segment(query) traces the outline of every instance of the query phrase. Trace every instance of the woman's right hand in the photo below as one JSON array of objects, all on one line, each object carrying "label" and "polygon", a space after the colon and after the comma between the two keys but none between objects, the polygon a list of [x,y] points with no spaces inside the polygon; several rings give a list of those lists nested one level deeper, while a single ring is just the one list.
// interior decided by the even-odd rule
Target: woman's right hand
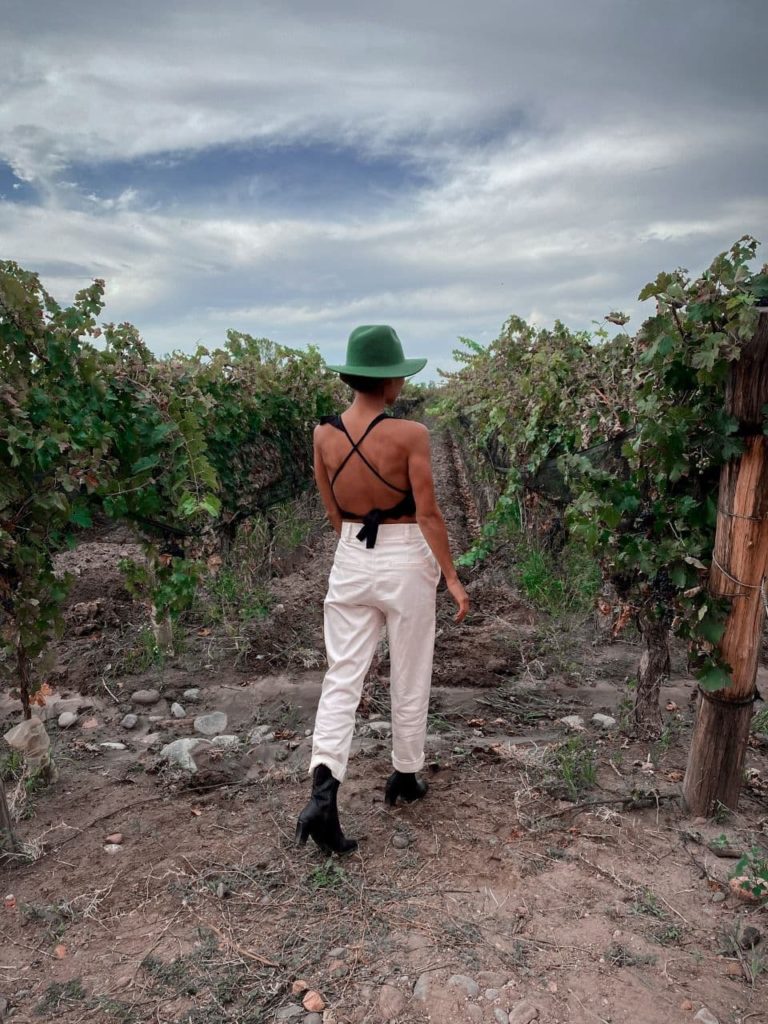
[{"label": "woman's right hand", "polygon": [[446,581],[447,588],[456,603],[458,609],[454,619],[455,622],[461,622],[467,614],[469,609],[469,597],[464,587],[457,577],[450,582]]}]

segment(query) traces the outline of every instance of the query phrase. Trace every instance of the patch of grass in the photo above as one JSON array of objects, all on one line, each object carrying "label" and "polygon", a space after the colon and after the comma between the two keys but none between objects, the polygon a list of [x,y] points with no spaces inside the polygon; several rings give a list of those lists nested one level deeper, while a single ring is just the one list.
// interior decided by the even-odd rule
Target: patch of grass
[{"label": "patch of grass", "polygon": [[719,801],[717,801],[715,806],[713,815],[712,816],[714,821],[718,824],[725,824],[730,820],[731,814],[731,810],[726,805]]},{"label": "patch of grass", "polygon": [[5,782],[10,783],[18,781],[22,777],[24,770],[24,763],[23,756],[19,750],[11,749],[0,757],[0,778]]},{"label": "patch of grass", "polygon": [[206,618],[210,621],[221,623],[229,621],[241,622],[264,618],[268,615],[272,600],[267,586],[250,579],[247,574],[233,567],[223,567],[208,583],[207,588],[209,600],[205,610]]},{"label": "patch of grass", "polygon": [[651,751],[652,760],[656,762],[667,752],[679,735],[681,731],[681,724],[679,720],[671,718],[663,728],[661,734],[652,746]]},{"label": "patch of grass", "polygon": [[450,732],[453,728],[452,724],[442,715],[437,713],[428,715],[428,731],[433,733]]},{"label": "patch of grass", "polygon": [[35,1011],[37,1015],[42,1016],[63,1011],[73,1004],[81,1002],[87,998],[80,979],[76,978],[64,983],[54,982],[48,985],[42,999],[38,1004]]},{"label": "patch of grass", "polygon": [[[153,631],[149,626],[145,626],[139,632],[134,643],[126,649],[121,658],[120,667],[121,674],[143,674],[155,669],[164,667],[166,657],[157,644]],[[175,630],[174,645],[178,638],[179,630]]]},{"label": "patch of grass", "polygon": [[54,940],[60,938],[74,919],[74,912],[69,904],[36,905],[22,903],[19,908],[25,923],[34,923],[44,926],[50,939]]},{"label": "patch of grass", "polygon": [[198,988],[191,975],[189,957],[181,957],[169,962],[162,961],[151,955],[147,955],[142,961],[140,965],[143,971],[162,987],[183,995],[196,995]]},{"label": "patch of grass", "polygon": [[684,935],[684,931],[681,927],[674,925],[667,925],[665,928],[657,930],[653,934],[655,941],[664,946],[674,946],[680,944]]},{"label": "patch of grass", "polygon": [[597,768],[594,751],[590,745],[581,736],[574,736],[555,747],[552,753],[550,766],[554,776],[554,787],[564,792],[568,799],[575,801],[584,793],[595,785],[597,777]]},{"label": "patch of grass", "polygon": [[646,915],[661,919],[667,917],[666,912],[660,904],[656,896],[651,890],[646,888],[639,893],[637,895],[631,909],[632,913]]},{"label": "patch of grass", "polygon": [[614,942],[608,948],[605,954],[605,958],[612,966],[619,967],[628,967],[645,966],[655,964],[658,959],[652,955],[634,954],[623,945]]},{"label": "patch of grass", "polygon": [[346,873],[335,863],[332,858],[328,858],[323,865],[318,866],[311,872],[307,878],[307,882],[311,888],[315,891],[323,889],[336,889],[342,887],[346,881]]},{"label": "patch of grass", "polygon": [[750,731],[757,734],[763,734],[768,735],[768,707],[766,707],[754,714],[751,722]]},{"label": "patch of grass", "polygon": [[553,615],[588,611],[593,605],[601,584],[599,564],[581,545],[568,544],[562,549],[557,557],[546,549],[524,542],[519,545],[516,570],[521,587],[534,605]]}]

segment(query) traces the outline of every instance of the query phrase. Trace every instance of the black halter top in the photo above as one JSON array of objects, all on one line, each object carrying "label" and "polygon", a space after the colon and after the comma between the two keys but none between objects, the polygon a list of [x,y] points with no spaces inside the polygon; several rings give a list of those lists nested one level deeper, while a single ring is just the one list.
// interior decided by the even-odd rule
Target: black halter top
[{"label": "black halter top", "polygon": [[404,490],[386,481],[360,450],[359,446],[375,426],[383,420],[390,418],[386,413],[381,413],[372,420],[357,443],[353,440],[339,415],[321,417],[320,423],[331,425],[345,434],[352,447],[334,474],[331,483],[332,492],[336,480],[352,456],[356,454],[375,475],[387,486],[403,495],[402,499],[395,505],[387,509],[374,508],[364,515],[350,512],[338,507],[342,517],[350,519],[362,519],[363,526],[356,536],[359,541],[365,541],[367,549],[373,548],[376,542],[379,526],[383,520],[415,515],[416,509],[414,495],[410,488]]}]

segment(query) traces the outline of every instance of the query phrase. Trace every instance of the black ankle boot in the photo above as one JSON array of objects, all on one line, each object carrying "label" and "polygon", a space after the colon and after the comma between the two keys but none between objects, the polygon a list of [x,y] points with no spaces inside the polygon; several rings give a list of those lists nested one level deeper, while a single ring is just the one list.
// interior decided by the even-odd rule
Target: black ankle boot
[{"label": "black ankle boot", "polygon": [[387,780],[385,788],[385,803],[395,807],[398,797],[408,802],[412,802],[424,797],[428,790],[428,785],[414,773],[405,773],[395,770]]},{"label": "black ankle boot", "polygon": [[313,771],[313,784],[311,798],[299,815],[296,832],[296,841],[298,845],[304,845],[310,836],[324,852],[332,852],[343,854],[351,852],[357,848],[357,841],[344,836],[339,822],[337,804],[337,794],[340,783],[333,776],[327,765],[318,765]]}]

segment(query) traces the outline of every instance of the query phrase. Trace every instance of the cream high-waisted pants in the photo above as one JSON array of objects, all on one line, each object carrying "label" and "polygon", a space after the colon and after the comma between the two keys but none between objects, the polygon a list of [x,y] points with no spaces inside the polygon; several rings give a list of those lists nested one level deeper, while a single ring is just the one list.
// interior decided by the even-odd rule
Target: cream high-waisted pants
[{"label": "cream high-waisted pants", "polygon": [[344,778],[363,684],[384,624],[388,632],[391,670],[390,685],[394,769],[404,772],[416,772],[424,765],[424,748],[434,646],[436,588],[441,571],[417,524],[381,524],[374,549],[369,549],[354,537],[361,527],[359,523],[343,522],[324,605],[324,626],[328,664],[316,717],[310,772],[319,764],[325,764],[339,782]]}]

